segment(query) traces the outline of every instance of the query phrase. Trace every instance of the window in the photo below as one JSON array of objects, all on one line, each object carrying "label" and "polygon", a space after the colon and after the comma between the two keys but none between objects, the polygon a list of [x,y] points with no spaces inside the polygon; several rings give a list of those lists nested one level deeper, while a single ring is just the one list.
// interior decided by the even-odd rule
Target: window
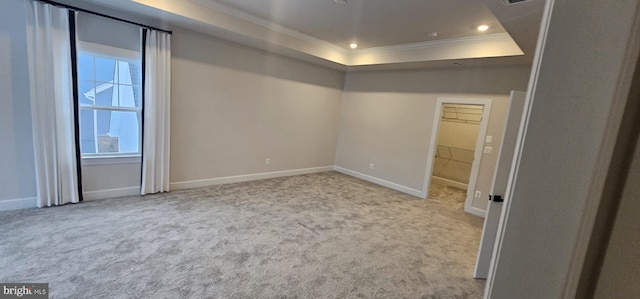
[{"label": "window", "polygon": [[95,44],[80,42],[78,49],[78,88],[80,115],[80,145],[83,158],[111,156],[133,156],[140,155],[141,149],[141,91],[140,87],[141,73],[141,65],[138,52]]}]

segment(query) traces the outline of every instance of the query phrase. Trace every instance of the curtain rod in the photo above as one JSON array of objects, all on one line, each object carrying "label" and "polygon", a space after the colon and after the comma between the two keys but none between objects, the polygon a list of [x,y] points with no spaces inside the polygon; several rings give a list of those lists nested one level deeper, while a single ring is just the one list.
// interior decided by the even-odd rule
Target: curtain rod
[{"label": "curtain rod", "polygon": [[77,7],[48,0],[35,0],[56,6],[63,7],[72,10],[78,11],[95,15],[110,19],[119,21],[139,26],[145,28],[159,31],[167,33],[172,35],[172,31],[166,30],[151,26],[131,21],[116,17],[111,16],[104,14],[88,10]]}]

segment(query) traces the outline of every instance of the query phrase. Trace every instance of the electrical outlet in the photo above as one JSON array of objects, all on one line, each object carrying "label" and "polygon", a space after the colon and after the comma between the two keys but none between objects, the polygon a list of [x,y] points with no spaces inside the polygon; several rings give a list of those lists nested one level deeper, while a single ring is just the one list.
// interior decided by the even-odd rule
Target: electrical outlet
[{"label": "electrical outlet", "polygon": [[271,161],[270,158],[267,158],[265,162],[266,165],[270,165]]},{"label": "electrical outlet", "polygon": [[490,147],[488,146],[484,148],[484,153],[487,154],[492,154],[493,152],[493,147]]},{"label": "electrical outlet", "polygon": [[475,198],[481,198],[481,191],[476,191],[475,194]]},{"label": "electrical outlet", "polygon": [[370,163],[369,167],[370,169],[374,169],[375,167],[374,163]]}]

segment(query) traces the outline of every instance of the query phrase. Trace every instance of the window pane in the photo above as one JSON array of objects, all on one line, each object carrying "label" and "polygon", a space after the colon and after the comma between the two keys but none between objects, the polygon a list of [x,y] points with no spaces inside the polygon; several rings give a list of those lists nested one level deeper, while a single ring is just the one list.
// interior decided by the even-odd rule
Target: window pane
[{"label": "window pane", "polygon": [[120,85],[119,88],[119,92],[120,106],[123,107],[137,107],[137,103],[136,98],[134,92],[134,86],[128,85]]},{"label": "window pane", "polygon": [[95,90],[96,94],[96,105],[101,106],[118,106],[118,92],[113,83],[102,83],[98,82]]},{"label": "window pane", "polygon": [[141,75],[139,64],[121,60],[96,57],[86,53],[78,53],[78,66],[79,78],[78,82],[79,102],[83,107],[80,111],[80,145],[82,154],[140,153],[140,120],[137,112],[129,111],[117,111],[91,108],[90,106],[113,107],[140,108],[139,81]]},{"label": "window pane", "polygon": [[141,79],[141,75],[140,68],[138,63],[129,63],[129,68],[131,76],[132,81],[131,81],[133,85],[137,85],[139,84]]},{"label": "window pane", "polygon": [[139,134],[138,117],[136,112],[101,111],[98,111],[97,137],[98,143],[98,153],[135,153],[139,152]]},{"label": "window pane", "polygon": [[112,111],[104,110],[99,110],[95,113],[97,113],[97,117],[96,132],[98,137],[101,136],[108,135],[109,133],[111,122],[111,117]]},{"label": "window pane", "polygon": [[93,81],[86,81],[82,80],[78,82],[79,95],[78,93],[79,99],[79,103],[82,105],[94,105],[95,97],[95,82]]},{"label": "window pane", "polygon": [[122,61],[118,61],[118,78],[115,83],[123,84],[127,84],[131,85],[133,81],[132,80],[132,76],[130,67],[128,62]]},{"label": "window pane", "polygon": [[96,153],[96,140],[94,132],[94,110],[86,109],[81,109],[79,117],[80,127],[80,143],[81,153],[85,154],[88,153]]},{"label": "window pane", "polygon": [[115,82],[117,77],[116,68],[116,61],[112,59],[108,59],[104,58],[96,57],[95,62],[95,67],[96,81],[101,82],[111,82],[111,81]]},{"label": "window pane", "polygon": [[141,102],[141,95],[140,86],[138,85],[134,85],[133,87],[134,99],[135,103],[135,107],[140,108],[142,107]]},{"label": "window pane", "polygon": [[95,80],[94,75],[94,57],[89,55],[82,54],[78,54],[78,77],[80,81],[88,80],[92,81]]}]

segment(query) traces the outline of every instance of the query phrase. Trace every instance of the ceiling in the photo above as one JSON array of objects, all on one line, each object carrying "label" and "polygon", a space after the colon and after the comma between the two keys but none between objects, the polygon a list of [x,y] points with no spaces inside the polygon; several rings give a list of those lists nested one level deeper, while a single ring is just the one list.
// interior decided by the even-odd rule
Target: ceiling
[{"label": "ceiling", "polygon": [[[363,70],[471,65],[497,65],[530,64],[534,53],[544,0],[532,0],[509,5],[502,0],[348,0],[344,4],[339,0],[109,0],[83,0],[108,7],[163,20],[164,22],[285,55],[339,69],[359,69]],[[489,25],[489,30],[480,33],[476,28],[483,24]],[[358,48],[354,50],[349,48],[349,43],[358,43]],[[432,32],[438,32],[437,36],[428,36]]]},{"label": "ceiling", "polygon": [[[331,0],[272,0],[268,1],[244,0],[191,0],[216,9],[232,9],[294,30],[345,48],[352,42],[357,42],[363,48],[387,46],[497,33],[505,33],[504,28],[482,1],[457,0],[404,1],[374,0],[348,0],[344,5]],[[490,25],[490,29],[485,32],[479,32],[476,28],[482,24]],[[438,37],[428,37],[429,32],[438,32]]]}]

